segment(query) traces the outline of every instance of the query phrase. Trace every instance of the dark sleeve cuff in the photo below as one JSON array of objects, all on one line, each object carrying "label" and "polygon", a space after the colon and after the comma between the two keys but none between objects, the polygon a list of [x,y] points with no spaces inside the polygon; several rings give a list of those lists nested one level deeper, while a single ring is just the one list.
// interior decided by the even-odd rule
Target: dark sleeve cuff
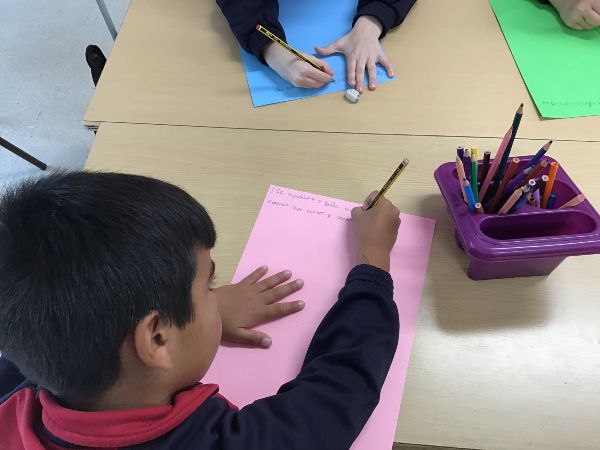
[{"label": "dark sleeve cuff", "polygon": [[373,16],[382,24],[382,31],[379,39],[383,38],[387,33],[388,31],[399,23],[398,16],[395,10],[384,2],[372,2],[365,5],[358,10],[353,22],[353,26],[357,19],[362,16]]},{"label": "dark sleeve cuff", "polygon": [[353,286],[358,285],[362,288],[366,285],[371,286],[391,298],[393,297],[393,281],[391,275],[387,272],[374,266],[366,264],[361,264],[355,266],[349,273],[346,281],[345,290],[352,290]]},{"label": "dark sleeve cuff", "polygon": [[[266,62],[263,55],[263,50],[266,44],[273,42],[257,30],[253,30],[250,34],[248,40],[248,51],[254,55],[260,62],[266,65]],[[278,21],[277,23],[261,23],[264,27],[281,39],[287,42],[285,33],[281,25]]]},{"label": "dark sleeve cuff", "polygon": [[397,26],[403,22],[416,0],[408,0],[364,1],[359,1],[356,15],[353,22],[353,25],[359,17],[367,15],[375,17],[382,24],[382,32],[379,39],[383,38],[389,30]]}]

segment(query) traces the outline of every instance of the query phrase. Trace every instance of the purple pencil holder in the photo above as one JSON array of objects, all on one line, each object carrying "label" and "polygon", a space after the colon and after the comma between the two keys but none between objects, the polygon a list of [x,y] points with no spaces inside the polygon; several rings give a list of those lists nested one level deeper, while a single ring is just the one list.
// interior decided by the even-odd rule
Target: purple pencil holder
[{"label": "purple pencil holder", "polygon": [[[548,275],[568,256],[573,256],[600,253],[600,216],[587,199],[583,203],[571,208],[548,210],[525,204],[517,211],[506,215],[480,214],[471,211],[463,199],[458,180],[455,162],[449,162],[442,165],[433,173],[455,224],[455,235],[458,245],[466,253],[470,260],[468,274],[471,279],[477,280]],[[555,208],[558,208],[580,193],[576,185],[560,165],[552,191],[557,195]],[[516,170],[522,170],[533,156],[519,157],[521,166]]]}]

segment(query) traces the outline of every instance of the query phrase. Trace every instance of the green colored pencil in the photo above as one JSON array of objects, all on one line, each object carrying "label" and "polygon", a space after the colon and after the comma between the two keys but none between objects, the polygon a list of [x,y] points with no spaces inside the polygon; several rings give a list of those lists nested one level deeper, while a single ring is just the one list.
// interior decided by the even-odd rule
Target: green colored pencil
[{"label": "green colored pencil", "polygon": [[471,154],[471,184],[474,195],[476,200],[478,197],[478,154],[477,147],[472,147]]}]

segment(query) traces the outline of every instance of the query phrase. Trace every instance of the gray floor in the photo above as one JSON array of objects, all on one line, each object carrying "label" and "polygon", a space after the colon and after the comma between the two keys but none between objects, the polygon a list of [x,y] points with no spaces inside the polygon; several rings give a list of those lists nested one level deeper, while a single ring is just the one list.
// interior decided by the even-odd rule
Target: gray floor
[{"label": "gray floor", "polygon": [[[87,44],[97,44],[108,57],[113,41],[94,0],[0,0],[0,136],[32,154],[53,168],[76,169],[83,167],[95,135],[82,127],[82,119],[94,89],[84,54]],[[7,184],[29,177],[44,174],[40,170],[0,147],[0,192],[4,190]],[[117,30],[121,24],[130,0],[105,0]]]}]

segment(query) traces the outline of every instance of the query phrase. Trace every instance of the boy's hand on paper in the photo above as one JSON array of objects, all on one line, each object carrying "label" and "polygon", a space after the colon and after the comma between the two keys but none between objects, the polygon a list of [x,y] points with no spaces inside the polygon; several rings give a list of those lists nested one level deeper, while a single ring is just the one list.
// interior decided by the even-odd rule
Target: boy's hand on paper
[{"label": "boy's hand on paper", "polygon": [[600,0],[549,0],[557,10],[565,24],[571,28],[578,30],[592,29],[600,25]]},{"label": "boy's hand on paper", "polygon": [[352,220],[358,245],[357,258],[357,264],[369,264],[380,268],[389,272],[390,266],[390,254],[397,238],[398,229],[400,224],[399,209],[383,196],[375,206],[367,211],[366,208],[375,197],[379,191],[373,191],[365,200],[362,207],[357,207],[352,210]]},{"label": "boy's hand on paper", "polygon": [[265,322],[276,320],[304,309],[304,301],[280,302],[278,301],[301,289],[303,285],[303,280],[296,280],[288,282],[292,275],[290,271],[284,271],[261,280],[269,269],[263,265],[238,283],[220,287],[214,290],[217,300],[218,309],[222,320],[223,331],[222,340],[257,347],[271,347],[271,338],[266,334],[251,328]]},{"label": "boy's hand on paper", "polygon": [[372,16],[361,16],[356,21],[351,31],[340,39],[325,47],[316,47],[315,49],[319,55],[325,56],[335,53],[343,53],[347,60],[347,74],[348,84],[362,94],[364,90],[364,75],[366,70],[368,74],[368,88],[373,91],[376,87],[377,76],[376,71],[376,64],[380,63],[386,70],[389,77],[394,76],[394,71],[391,63],[383,52],[379,40],[382,30],[380,22]]},{"label": "boy's hand on paper", "polygon": [[263,54],[265,60],[269,66],[283,78],[296,87],[307,88],[318,88],[329,82],[333,79],[333,72],[327,63],[303,52],[300,52],[306,57],[322,67],[326,73],[323,72],[313,67],[309,64],[301,60],[277,44],[271,42],[266,45]]}]

